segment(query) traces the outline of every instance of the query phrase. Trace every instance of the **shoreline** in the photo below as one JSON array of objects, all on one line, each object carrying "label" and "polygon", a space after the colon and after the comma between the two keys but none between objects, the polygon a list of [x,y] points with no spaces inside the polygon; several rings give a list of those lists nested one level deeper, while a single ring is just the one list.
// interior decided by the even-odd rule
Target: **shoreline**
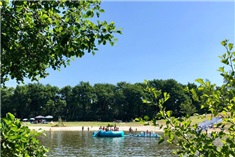
[{"label": "shoreline", "polygon": [[[27,127],[31,130],[40,131],[82,131],[82,127],[83,126],[78,126],[60,127],[44,126],[29,126]],[[159,127],[153,126],[131,126],[131,127],[132,128],[134,132],[137,131],[148,131],[146,130],[153,132],[162,132],[164,131],[163,128],[161,130]],[[88,126],[84,126],[84,130],[83,131],[95,131],[99,130],[99,127],[97,126],[92,126],[94,127]],[[130,126],[129,128],[128,126],[120,126],[119,128],[118,126],[119,130],[125,131],[129,131]]]},{"label": "shoreline", "polygon": [[[82,126],[75,126],[61,127],[43,126],[29,126],[27,127],[31,130],[34,130],[39,132],[44,131],[91,131],[93,132],[99,130],[99,127],[97,126],[92,127],[90,126],[84,126],[84,130],[82,130]],[[139,131],[137,132],[148,131],[146,130],[156,133],[164,133],[164,127],[160,129],[158,126],[131,126],[133,132]],[[120,126],[119,129],[120,130],[127,132],[129,132],[129,126]],[[210,129],[206,132],[209,133],[210,133],[214,131],[218,132],[221,130],[219,129]]]}]

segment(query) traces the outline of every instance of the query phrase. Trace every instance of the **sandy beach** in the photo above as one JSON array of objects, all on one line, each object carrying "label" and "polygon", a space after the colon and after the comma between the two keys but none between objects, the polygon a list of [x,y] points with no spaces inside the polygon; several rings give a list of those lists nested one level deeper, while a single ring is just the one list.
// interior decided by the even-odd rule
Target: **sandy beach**
[{"label": "sandy beach", "polygon": [[[67,127],[59,127],[43,126],[28,126],[31,130],[40,131],[82,131],[82,127],[81,126],[77,126],[71,127],[73,126]],[[135,126],[130,128],[134,129],[132,130],[135,131],[148,131],[146,130],[157,133],[161,133],[164,132],[163,128],[161,129],[157,126]],[[88,127],[89,129],[89,131],[95,131],[99,130],[99,127],[97,126],[91,127],[93,126],[84,126],[84,131],[88,131]],[[119,130],[125,131],[129,131],[129,129],[130,127],[125,126],[121,126],[120,125]],[[214,131],[219,132],[220,130],[221,129],[217,129],[213,128],[215,129],[209,129],[207,133],[210,133]]]},{"label": "sandy beach", "polygon": [[[45,126],[30,126],[28,127],[32,130],[41,131],[45,130],[43,131],[82,131],[82,127],[81,126],[71,127],[53,127],[47,126],[49,127]],[[137,131],[148,131],[146,130],[153,132],[163,132],[163,129],[158,128],[160,127],[150,126],[135,126],[130,128],[134,129],[132,130],[135,131],[136,131],[137,128]],[[88,127],[89,129],[89,131],[96,131],[100,128],[97,126],[92,127],[90,126],[84,126],[84,131],[88,131]],[[119,129],[119,130],[128,131],[130,127],[124,126],[120,126]]]}]

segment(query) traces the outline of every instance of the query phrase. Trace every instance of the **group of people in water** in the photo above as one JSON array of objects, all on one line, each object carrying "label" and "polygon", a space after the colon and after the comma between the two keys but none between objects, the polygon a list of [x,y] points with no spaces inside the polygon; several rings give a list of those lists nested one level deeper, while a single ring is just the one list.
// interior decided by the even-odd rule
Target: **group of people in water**
[{"label": "group of people in water", "polygon": [[147,130],[146,132],[143,132],[144,136],[151,136],[152,132]]},{"label": "group of people in water", "polygon": [[101,126],[100,125],[99,130],[112,131],[119,131],[119,128],[115,126],[113,127],[109,127]]},{"label": "group of people in water", "polygon": [[[146,132],[142,132],[144,136],[151,136],[152,134],[152,132],[147,130]],[[133,130],[130,126],[129,131],[129,133],[133,133]],[[137,127],[135,131],[136,133],[137,131]]]},{"label": "group of people in water", "polygon": [[[82,131],[84,131],[84,126],[82,126]],[[87,130],[89,131],[90,129],[88,126]],[[91,128],[92,128],[92,127],[91,126]]]},{"label": "group of people in water", "polygon": [[[100,125],[99,130],[110,131],[119,131],[119,128],[115,126],[114,127],[110,127],[106,126],[108,127],[102,126],[101,127]],[[149,136],[147,135],[151,136],[152,132],[149,132],[148,129],[146,132],[142,132],[145,136]],[[133,133],[134,131],[130,126],[129,131],[129,133]],[[84,131],[84,126],[82,126],[82,131]],[[89,131],[90,129],[88,126],[87,130]],[[136,127],[135,132],[137,132],[137,128]]]}]

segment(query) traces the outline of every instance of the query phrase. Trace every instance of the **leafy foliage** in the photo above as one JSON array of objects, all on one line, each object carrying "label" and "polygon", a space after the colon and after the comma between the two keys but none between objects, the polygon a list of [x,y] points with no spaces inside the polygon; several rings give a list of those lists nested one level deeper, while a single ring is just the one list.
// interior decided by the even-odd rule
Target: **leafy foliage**
[{"label": "leafy foliage", "polygon": [[[95,54],[98,49],[97,45],[109,43],[113,45],[116,40],[113,34],[121,34],[120,30],[116,29],[114,22],[99,21],[100,13],[105,11],[100,8],[101,0],[79,1],[81,0],[73,1],[62,0],[58,1],[30,1],[6,0],[0,2],[1,12],[1,46],[2,50],[1,57],[1,84],[3,85],[10,79],[14,79],[19,83],[24,83],[24,78],[28,78],[32,81],[37,81],[41,78],[44,78],[49,74],[45,71],[48,67],[58,71],[62,66],[66,67],[74,57],[80,58],[87,53]],[[30,84],[27,88],[18,86],[13,95],[11,90],[0,88],[4,93],[3,103],[4,108],[3,112],[9,112],[9,110],[18,116],[23,117],[27,112],[29,116],[35,115],[39,112],[47,113],[52,110],[56,110],[55,114],[62,114],[67,105],[65,100],[60,100],[56,94],[57,88],[47,87],[48,90],[44,90],[43,86],[39,84],[38,85]],[[31,131],[26,127],[21,125],[20,121],[15,119],[12,114],[7,113],[7,117],[1,120],[1,155],[8,157],[14,156],[33,157],[37,157],[44,156],[47,151],[43,146],[41,146],[36,138],[40,133]],[[12,103],[14,107],[13,110],[11,107]]]},{"label": "leafy foliage", "polygon": [[26,77],[33,81],[41,78],[45,78],[48,74],[45,70],[50,67],[55,70],[59,70],[61,66],[66,67],[74,57],[82,57],[86,52],[94,54],[98,49],[97,45],[110,43],[112,46],[117,39],[114,38],[114,34],[121,34],[120,30],[116,28],[114,22],[101,21],[99,20],[100,14],[104,12],[104,9],[100,8],[101,0],[79,1],[81,0],[71,1],[64,0],[58,1],[21,1],[15,0],[11,1],[7,0],[1,2],[1,41],[2,46],[1,63],[1,82],[3,83],[9,79],[16,79],[17,82],[23,82]]},{"label": "leafy foliage", "polygon": [[[175,116],[180,116],[183,112],[183,114],[187,113],[185,111],[184,105],[181,104],[187,104],[192,101],[190,97],[187,94],[184,89],[184,86],[172,79],[167,79],[169,80],[165,80],[161,81],[157,80],[149,81],[149,85],[151,85],[151,87],[155,87],[157,89],[161,89],[161,91],[157,91],[163,93],[161,94],[160,94],[159,98],[162,98],[165,92],[170,94],[170,98],[169,99],[164,105],[165,106],[167,110],[172,110],[172,114]],[[156,101],[155,99],[155,104],[157,104],[158,98]],[[194,108],[192,103],[191,102],[191,107]],[[194,112],[195,110],[191,111]]]},{"label": "leafy foliage", "polygon": [[227,82],[220,87],[218,87],[214,84],[211,84],[211,82],[200,79],[195,80],[200,84],[198,90],[202,91],[202,96],[197,96],[194,90],[191,90],[191,93],[195,99],[200,102],[202,108],[206,108],[215,116],[223,116],[223,122],[218,124],[217,127],[221,127],[226,129],[216,130],[212,130],[210,134],[208,134],[199,129],[197,124],[193,125],[190,123],[192,122],[188,117],[176,118],[172,116],[172,111],[166,109],[166,108],[163,104],[169,99],[169,95],[165,92],[163,97],[159,99],[160,93],[155,89],[157,88],[152,87],[146,82],[147,86],[146,90],[153,96],[151,100],[143,100],[148,103],[157,104],[153,100],[158,100],[158,105],[160,109],[157,115],[158,118],[164,118],[166,121],[166,125],[164,129],[164,135],[158,143],[162,143],[165,139],[169,143],[176,145],[179,148],[174,152],[180,156],[192,156],[190,157],[199,156],[208,157],[219,156],[224,157],[235,156],[235,119],[234,115],[235,109],[235,77],[234,73],[235,57],[235,52],[232,52],[233,48],[233,44],[228,42],[228,40],[224,40],[221,44],[226,48],[227,52],[221,56],[221,62],[230,67],[232,71],[226,72],[224,67],[220,67],[219,70],[226,81]]},{"label": "leafy foliage", "polygon": [[39,146],[39,142],[37,138],[41,133],[35,131],[31,131],[27,126],[23,126],[20,121],[19,119],[15,119],[14,115],[10,114],[12,113],[7,113],[6,117],[1,119],[1,127],[0,125],[1,133],[1,155],[7,157],[41,157],[46,156],[46,152],[48,152],[48,151],[44,146],[40,145]]},{"label": "leafy foliage", "polygon": [[193,103],[190,101],[186,101],[180,104],[180,112],[185,115],[189,115],[190,116],[194,114],[192,113],[195,113],[197,111],[195,106],[191,104]]},{"label": "leafy foliage", "polygon": [[[54,86],[41,84],[37,83],[19,86],[15,88],[1,88],[2,99],[1,100],[1,111],[2,115],[6,115],[9,112],[13,113],[17,118],[31,118],[40,115],[53,115],[56,121],[60,116],[63,120],[72,121],[95,121],[99,120],[106,121],[120,120],[125,121],[131,121],[136,117],[141,119],[140,122],[143,123],[147,120],[143,117],[148,116],[149,120],[155,118],[155,114],[160,111],[156,100],[156,105],[147,106],[141,99],[145,97],[148,98],[152,97],[148,93],[144,91],[145,85],[141,83],[132,84],[123,82],[117,83],[117,85],[109,84],[96,84],[93,86],[88,83],[90,82],[81,82],[74,87],[68,86],[60,88]],[[178,83],[181,88],[177,88],[175,89],[168,85],[166,84],[173,81],[161,80],[160,81],[154,80],[154,82],[159,82],[155,85],[165,82],[162,88],[169,92],[171,100],[178,99],[177,103],[173,105],[168,104],[167,110],[175,110],[176,107],[180,109],[178,116],[181,116],[192,113],[194,106],[197,106],[197,111],[203,114],[198,106],[198,102],[194,101],[190,95],[183,88],[188,85],[182,85]],[[184,109],[181,105],[182,102],[193,102],[188,104]],[[190,91],[198,86],[190,87]],[[153,121],[154,126],[157,121]],[[162,93],[159,98],[163,97]],[[195,91],[196,95],[199,91]],[[177,90],[179,92],[173,92]],[[166,88],[170,87],[170,89]]]}]

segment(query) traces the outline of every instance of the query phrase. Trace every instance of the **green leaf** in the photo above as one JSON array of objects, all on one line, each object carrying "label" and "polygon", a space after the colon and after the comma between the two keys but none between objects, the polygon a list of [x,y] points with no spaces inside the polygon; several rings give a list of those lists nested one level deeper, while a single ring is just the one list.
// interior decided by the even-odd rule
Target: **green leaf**
[{"label": "green leaf", "polygon": [[15,116],[13,114],[9,113],[7,113],[6,118],[9,120],[14,121],[15,120]]},{"label": "green leaf", "polygon": [[160,143],[164,142],[164,139],[161,135],[158,141],[158,144],[162,144]]},{"label": "green leaf", "polygon": [[229,63],[228,59],[222,59],[221,62],[227,65],[229,64]]},{"label": "green leaf", "polygon": [[222,72],[223,74],[224,70],[224,67],[220,67],[218,71]]},{"label": "green leaf", "polygon": [[230,52],[233,48],[233,44],[231,43],[230,43],[228,45]]},{"label": "green leaf", "polygon": [[167,111],[166,113],[168,117],[171,117],[172,113],[172,111]]},{"label": "green leaf", "polygon": [[87,16],[89,17],[93,17],[94,16],[94,12],[92,10],[88,10],[86,13]]},{"label": "green leaf", "polygon": [[96,15],[99,19],[100,15],[98,12],[97,13],[96,11]]},{"label": "green leaf", "polygon": [[110,41],[110,45],[113,46],[114,44],[114,42]]},{"label": "green leaf", "polygon": [[119,30],[118,29],[117,33],[121,34],[123,33]]},{"label": "green leaf", "polygon": [[201,84],[202,86],[204,83],[203,79],[199,78],[195,80],[197,82]]},{"label": "green leaf", "polygon": [[233,52],[231,52],[234,57],[235,55],[235,51]]},{"label": "green leaf", "polygon": [[227,44],[228,40],[225,40],[220,43],[224,46],[228,45]]},{"label": "green leaf", "polygon": [[66,17],[65,20],[66,23],[69,22],[70,18],[69,20],[69,17]]},{"label": "green leaf", "polygon": [[104,9],[100,9],[99,12],[104,13],[105,12]]}]

